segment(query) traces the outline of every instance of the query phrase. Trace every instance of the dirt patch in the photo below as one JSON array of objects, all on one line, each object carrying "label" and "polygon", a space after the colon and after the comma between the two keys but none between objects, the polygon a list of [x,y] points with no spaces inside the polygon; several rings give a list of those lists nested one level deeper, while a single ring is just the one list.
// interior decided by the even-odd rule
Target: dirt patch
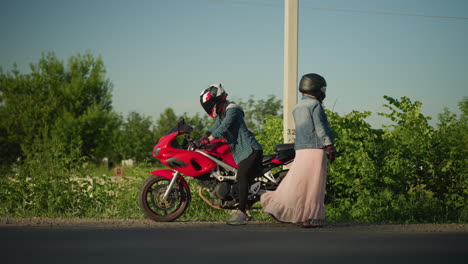
[{"label": "dirt patch", "polygon": [[[0,219],[0,227],[37,227],[60,228],[112,228],[116,229],[137,228],[174,228],[181,229],[185,228],[189,229],[198,228],[202,228],[214,230],[233,230],[241,228],[262,231],[268,231],[272,230],[279,231],[306,230],[311,230],[301,228],[297,225],[293,224],[283,224],[275,222],[269,222],[251,221],[248,225],[235,227],[229,226],[223,222],[215,221],[191,221],[161,222],[156,222],[149,220],[121,219],[84,219],[44,218],[14,218],[4,217]],[[327,231],[341,231],[394,232],[468,232],[468,224],[380,224],[358,223],[327,223],[323,228],[314,230]]]}]

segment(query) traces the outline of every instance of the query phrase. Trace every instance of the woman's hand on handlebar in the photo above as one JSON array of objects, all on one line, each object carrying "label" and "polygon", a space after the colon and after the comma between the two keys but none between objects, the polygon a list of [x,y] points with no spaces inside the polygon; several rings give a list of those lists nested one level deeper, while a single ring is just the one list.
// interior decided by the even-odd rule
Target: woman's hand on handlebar
[{"label": "woman's hand on handlebar", "polygon": [[201,145],[207,145],[209,144],[211,140],[210,141],[210,137],[206,136],[203,136],[200,140]]}]

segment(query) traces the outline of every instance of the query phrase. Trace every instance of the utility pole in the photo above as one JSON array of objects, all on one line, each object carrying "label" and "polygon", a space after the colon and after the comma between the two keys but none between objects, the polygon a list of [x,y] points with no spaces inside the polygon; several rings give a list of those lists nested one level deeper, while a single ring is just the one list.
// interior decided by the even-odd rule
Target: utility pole
[{"label": "utility pole", "polygon": [[284,131],[283,133],[284,143],[290,143],[294,142],[295,134],[294,119],[293,121],[292,111],[297,103],[298,91],[297,93],[298,71],[298,0],[285,0],[285,6],[284,37],[284,74],[283,97],[283,125]]}]

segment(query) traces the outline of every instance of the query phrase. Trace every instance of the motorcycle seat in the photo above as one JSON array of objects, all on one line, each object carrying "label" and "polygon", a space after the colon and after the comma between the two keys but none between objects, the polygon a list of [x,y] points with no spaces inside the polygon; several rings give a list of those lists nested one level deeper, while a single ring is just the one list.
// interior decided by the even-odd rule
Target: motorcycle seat
[{"label": "motorcycle seat", "polygon": [[275,152],[279,152],[289,150],[293,150],[294,148],[294,143],[289,143],[285,144],[279,144],[275,146],[274,150]]},{"label": "motorcycle seat", "polygon": [[263,164],[264,163],[272,160],[272,159],[276,157],[276,154],[270,154],[268,155],[264,155],[262,159]]}]

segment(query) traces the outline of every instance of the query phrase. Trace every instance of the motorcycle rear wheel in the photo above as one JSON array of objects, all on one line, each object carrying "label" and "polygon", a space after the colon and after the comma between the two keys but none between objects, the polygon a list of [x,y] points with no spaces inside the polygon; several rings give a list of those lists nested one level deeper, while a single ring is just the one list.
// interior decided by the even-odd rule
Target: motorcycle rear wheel
[{"label": "motorcycle rear wheel", "polygon": [[159,222],[170,222],[174,221],[182,215],[183,215],[191,201],[191,195],[189,186],[180,181],[174,185],[172,191],[169,195],[168,199],[164,202],[163,198],[164,194],[170,182],[170,179],[155,175],[150,175],[142,185],[138,196],[139,202],[139,206],[144,215],[153,220]]}]

